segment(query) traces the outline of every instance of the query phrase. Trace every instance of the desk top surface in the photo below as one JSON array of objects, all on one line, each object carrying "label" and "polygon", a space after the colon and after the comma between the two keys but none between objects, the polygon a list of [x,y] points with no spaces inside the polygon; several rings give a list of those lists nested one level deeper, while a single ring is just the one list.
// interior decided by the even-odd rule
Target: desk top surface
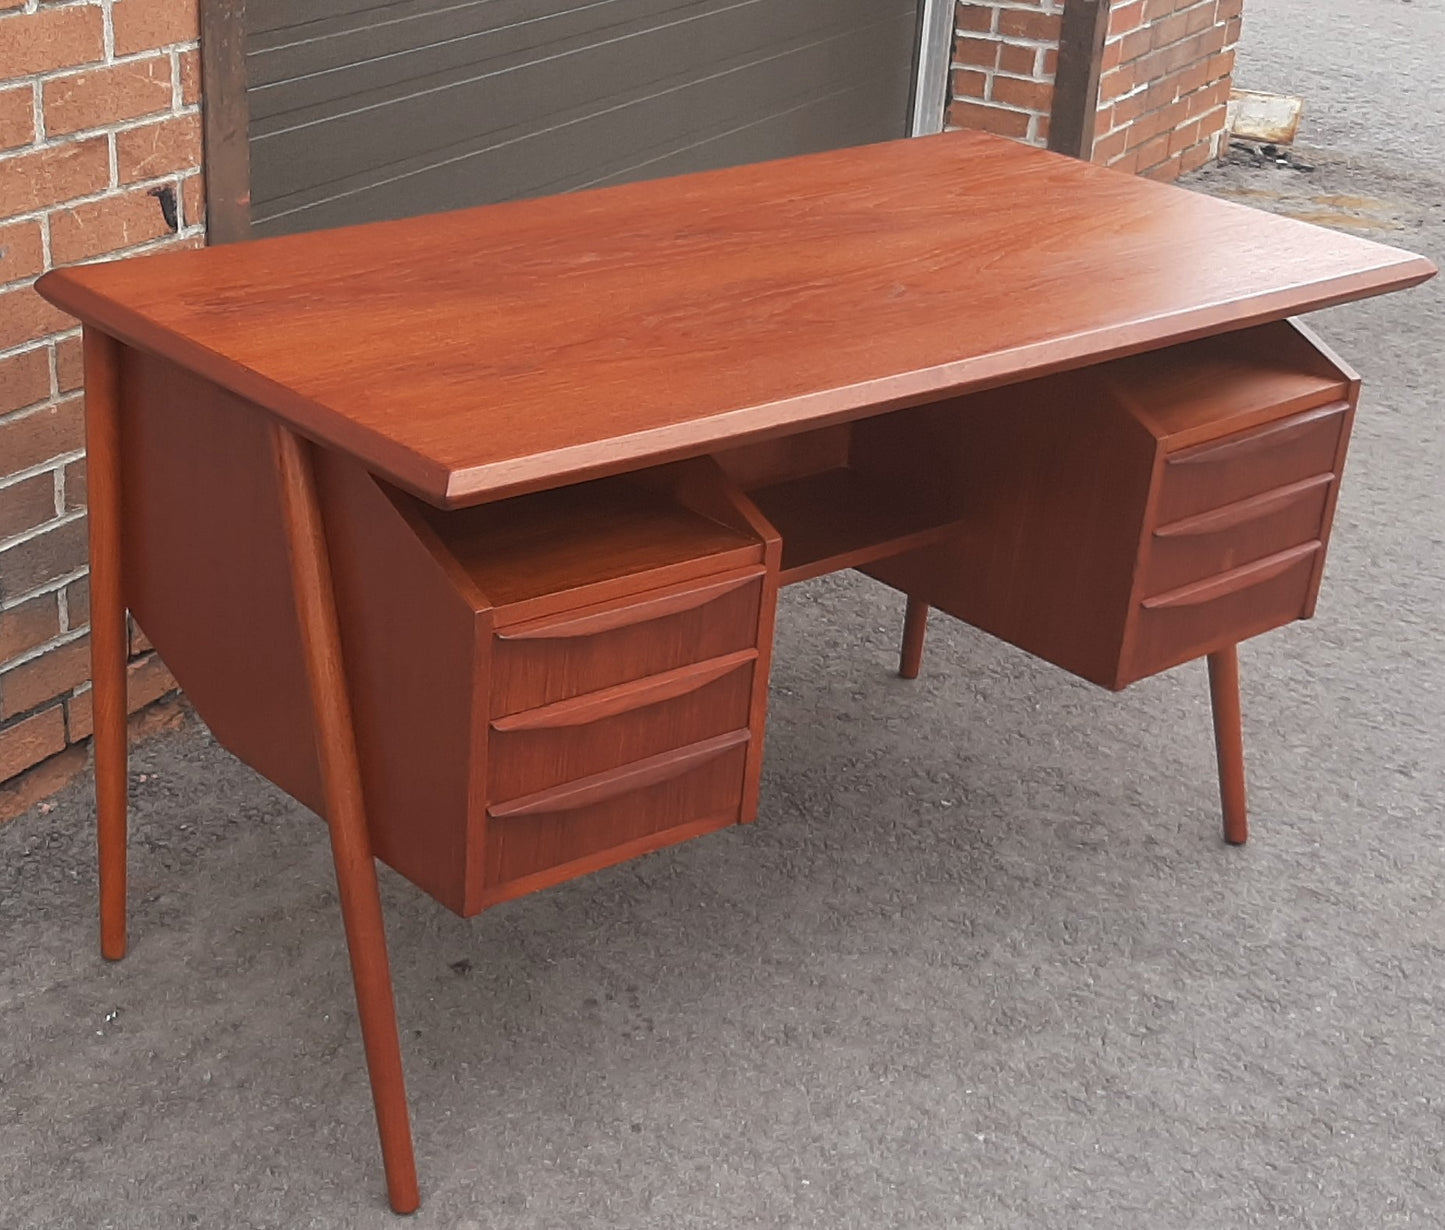
[{"label": "desk top surface", "polygon": [[969,131],[545,199],[56,271],[38,285],[47,298],[121,340],[167,357],[270,409],[313,439],[351,452],[373,469],[439,506],[462,505],[934,399],[1413,285],[1435,272],[1424,257]]}]

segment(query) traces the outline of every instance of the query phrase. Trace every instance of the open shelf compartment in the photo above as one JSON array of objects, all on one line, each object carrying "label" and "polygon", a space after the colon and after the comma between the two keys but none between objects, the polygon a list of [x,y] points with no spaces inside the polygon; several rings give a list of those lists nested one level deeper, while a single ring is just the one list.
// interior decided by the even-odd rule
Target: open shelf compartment
[{"label": "open shelf compartment", "polygon": [[958,486],[950,481],[948,455],[939,453],[920,466],[914,432],[921,418],[933,410],[901,411],[859,424],[848,424],[729,451],[716,459],[781,537],[781,584],[797,582],[944,541],[959,529]]}]

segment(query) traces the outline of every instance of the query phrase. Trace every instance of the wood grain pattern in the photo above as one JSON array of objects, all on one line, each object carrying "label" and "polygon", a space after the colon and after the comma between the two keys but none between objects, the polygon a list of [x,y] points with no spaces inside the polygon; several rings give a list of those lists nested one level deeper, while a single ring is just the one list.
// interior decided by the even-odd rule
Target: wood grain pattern
[{"label": "wood grain pattern", "polygon": [[1416,283],[1434,274],[1429,260],[1358,238],[1131,177],[977,132],[959,132],[640,184],[396,222],[51,272],[37,284],[45,297],[123,340],[169,357],[273,411],[313,439],[335,446],[436,505],[461,505],[805,429],[1268,320]]},{"label": "wood grain pattern", "polygon": [[577,783],[538,798],[514,801],[518,814],[493,813],[488,852],[488,890],[485,905],[546,886],[726,824],[737,824],[746,768],[747,732],[740,730],[695,747],[676,750],[620,771]]},{"label": "wood grain pattern", "polygon": [[1223,833],[1226,843],[1237,845],[1244,844],[1248,837],[1248,817],[1237,646],[1228,645],[1208,655],[1208,668],[1223,818]]},{"label": "wood grain pattern", "polygon": [[1326,508],[1335,484],[1335,474],[1324,473],[1154,529],[1139,589],[1146,596],[1157,595],[1323,536]]},{"label": "wood grain pattern", "polygon": [[297,620],[299,627],[327,822],[391,1206],[398,1214],[416,1211],[420,1201],[382,912],[370,839],[324,526],[308,444],[288,429],[274,425],[274,455]]},{"label": "wood grain pattern", "polygon": [[899,674],[901,678],[912,680],[918,677],[921,667],[929,607],[922,599],[910,596],[906,604],[904,626],[900,655]]},{"label": "wood grain pattern", "polygon": [[240,399],[168,361],[127,348],[123,355],[123,554],[129,607],[219,743],[320,815],[324,807],[305,682],[301,642],[291,591],[268,418]]},{"label": "wood grain pattern", "polygon": [[481,891],[480,869],[469,853],[485,842],[488,670],[492,639],[492,612],[461,569],[451,569],[423,539],[428,526],[409,521],[380,484],[345,457],[322,453],[316,464],[338,607],[373,847],[380,858],[448,907],[465,915],[470,898]]},{"label": "wood grain pattern", "polygon": [[93,698],[101,952],[108,960],[120,960],[126,952],[127,842],[127,640],[121,529],[123,502],[121,347],[111,338],[89,326],[83,333],[84,370],[87,388],[85,430],[88,465],[88,522],[91,606],[90,646]]},{"label": "wood grain pattern", "polygon": [[495,716],[530,709],[755,647],[765,579],[756,567],[568,613],[565,617],[514,625],[498,632],[493,663],[491,712]]},{"label": "wood grain pattern", "polygon": [[1350,407],[1342,402],[1269,423],[1249,432],[1232,435],[1213,443],[1197,445],[1169,456],[1165,466],[1157,515],[1161,522],[1175,521],[1333,470]]},{"label": "wood grain pattern", "polygon": [[688,690],[669,695],[643,689],[636,707],[606,714],[581,723],[521,725],[491,731],[488,793],[491,800],[505,800],[654,756],[680,746],[747,727],[754,680],[752,656],[711,680],[704,676],[690,680]]}]

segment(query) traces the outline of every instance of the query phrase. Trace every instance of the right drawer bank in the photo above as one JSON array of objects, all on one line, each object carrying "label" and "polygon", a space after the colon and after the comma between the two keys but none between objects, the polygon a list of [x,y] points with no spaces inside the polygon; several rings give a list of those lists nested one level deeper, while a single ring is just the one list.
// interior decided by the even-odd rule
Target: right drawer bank
[{"label": "right drawer bank", "polygon": [[1297,323],[1286,320],[917,410],[919,435],[937,455],[950,456],[963,510],[959,533],[945,543],[868,568],[880,580],[1111,690],[1312,614],[1359,389],[1358,377]]}]

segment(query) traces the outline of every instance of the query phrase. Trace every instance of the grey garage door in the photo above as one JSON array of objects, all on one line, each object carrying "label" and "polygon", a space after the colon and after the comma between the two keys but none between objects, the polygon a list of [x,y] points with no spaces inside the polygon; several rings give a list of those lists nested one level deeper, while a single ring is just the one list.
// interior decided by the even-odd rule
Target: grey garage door
[{"label": "grey garage door", "polygon": [[246,22],[253,228],[256,234],[275,234],[434,211],[906,136],[919,27],[920,0],[363,0],[248,0]]}]

